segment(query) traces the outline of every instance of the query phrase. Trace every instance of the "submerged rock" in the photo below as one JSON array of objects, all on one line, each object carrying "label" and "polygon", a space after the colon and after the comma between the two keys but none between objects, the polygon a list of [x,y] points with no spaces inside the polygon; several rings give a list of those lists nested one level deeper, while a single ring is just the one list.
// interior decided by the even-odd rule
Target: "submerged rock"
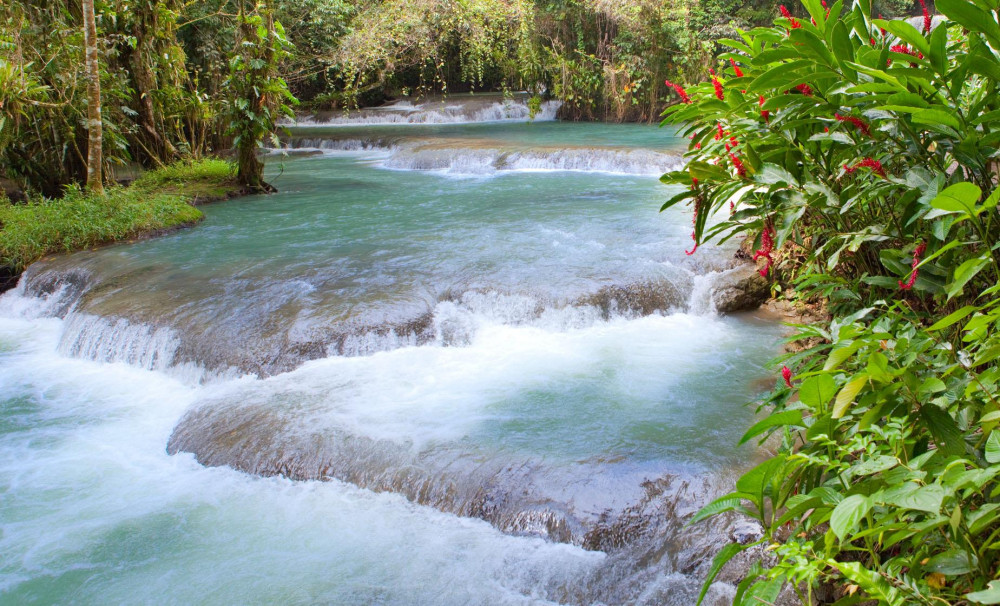
[{"label": "submerged rock", "polygon": [[753,264],[743,264],[720,275],[713,287],[712,301],[717,313],[730,313],[754,310],[761,306],[769,297],[770,286],[767,280],[759,273]]}]

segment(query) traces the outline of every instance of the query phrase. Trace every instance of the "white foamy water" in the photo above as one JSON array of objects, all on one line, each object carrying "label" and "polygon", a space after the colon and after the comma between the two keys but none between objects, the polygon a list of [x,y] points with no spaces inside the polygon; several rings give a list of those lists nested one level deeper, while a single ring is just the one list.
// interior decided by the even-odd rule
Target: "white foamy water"
[{"label": "white foamy water", "polygon": [[543,101],[533,117],[526,98],[498,99],[495,95],[475,96],[460,95],[451,99],[425,101],[416,103],[404,100],[373,108],[298,117],[294,123],[298,126],[374,126],[408,124],[412,125],[463,124],[493,122],[553,121],[562,102],[558,101]]},{"label": "white foamy water", "polygon": [[168,457],[163,446],[181,412],[205,392],[154,373],[118,364],[103,364],[60,357],[54,352],[62,326],[60,321],[0,318],[0,404],[0,531],[0,602],[23,603],[359,603],[523,604],[548,602],[546,595],[599,565],[604,555],[536,539],[504,536],[486,523],[443,514],[386,494],[374,494],[338,482],[304,483],[254,478],[231,470],[202,468],[188,455]]},{"label": "white foamy water", "polygon": [[300,138],[286,144],[285,151],[306,152],[312,151],[329,154],[375,152],[373,159],[379,166],[396,170],[430,171],[448,175],[477,177],[513,172],[554,172],[561,171],[648,176],[659,176],[684,164],[681,155],[650,150],[631,150],[600,148],[578,148],[515,150],[498,148],[444,147],[439,144],[427,145],[416,142],[403,142],[374,139]]}]

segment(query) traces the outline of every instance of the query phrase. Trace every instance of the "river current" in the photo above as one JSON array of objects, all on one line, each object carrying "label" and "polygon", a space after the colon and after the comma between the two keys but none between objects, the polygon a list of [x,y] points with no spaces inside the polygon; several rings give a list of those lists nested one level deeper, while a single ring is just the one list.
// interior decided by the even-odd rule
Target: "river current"
[{"label": "river current", "polygon": [[[776,351],[780,330],[773,320],[751,314],[719,315],[712,310],[712,284],[733,266],[733,249],[704,247],[691,256],[689,210],[657,211],[670,192],[656,177],[680,163],[684,140],[653,126],[556,123],[551,105],[530,121],[523,100],[503,102],[489,97],[317,118],[300,123],[268,159],[268,175],[280,193],[207,205],[203,224],[158,238],[47,259],[29,268],[16,289],[0,296],[0,590],[2,604],[595,604],[693,604],[714,550],[732,538],[730,520],[686,527],[686,519],[755,458],[753,449],[733,446],[754,417],[746,402],[773,377],[764,364]],[[735,588],[726,577],[712,587],[708,603],[725,603]]]}]

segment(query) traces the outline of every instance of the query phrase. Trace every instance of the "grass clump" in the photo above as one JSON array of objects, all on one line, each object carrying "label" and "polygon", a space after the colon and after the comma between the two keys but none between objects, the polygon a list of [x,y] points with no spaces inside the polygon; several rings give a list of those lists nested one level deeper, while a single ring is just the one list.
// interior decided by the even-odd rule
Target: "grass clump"
[{"label": "grass clump", "polygon": [[146,173],[130,186],[116,186],[107,189],[105,197],[95,196],[76,187],[68,187],[63,197],[54,200],[38,196],[21,205],[0,200],[0,266],[14,273],[19,273],[30,264],[48,254],[74,251],[102,244],[134,238],[156,231],[194,223],[204,217],[194,203],[225,197],[238,190],[232,183],[230,165],[224,161],[212,159],[195,162],[182,162]]}]

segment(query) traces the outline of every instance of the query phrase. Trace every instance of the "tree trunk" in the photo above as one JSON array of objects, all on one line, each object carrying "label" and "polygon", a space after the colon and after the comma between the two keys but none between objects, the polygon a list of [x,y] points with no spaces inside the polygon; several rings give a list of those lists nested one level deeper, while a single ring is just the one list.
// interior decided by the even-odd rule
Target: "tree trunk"
[{"label": "tree trunk", "polygon": [[88,82],[88,115],[87,124],[88,132],[87,189],[98,195],[104,195],[103,181],[102,128],[99,62],[98,56],[96,23],[94,7],[94,0],[82,0],[84,30],[86,78]]}]

